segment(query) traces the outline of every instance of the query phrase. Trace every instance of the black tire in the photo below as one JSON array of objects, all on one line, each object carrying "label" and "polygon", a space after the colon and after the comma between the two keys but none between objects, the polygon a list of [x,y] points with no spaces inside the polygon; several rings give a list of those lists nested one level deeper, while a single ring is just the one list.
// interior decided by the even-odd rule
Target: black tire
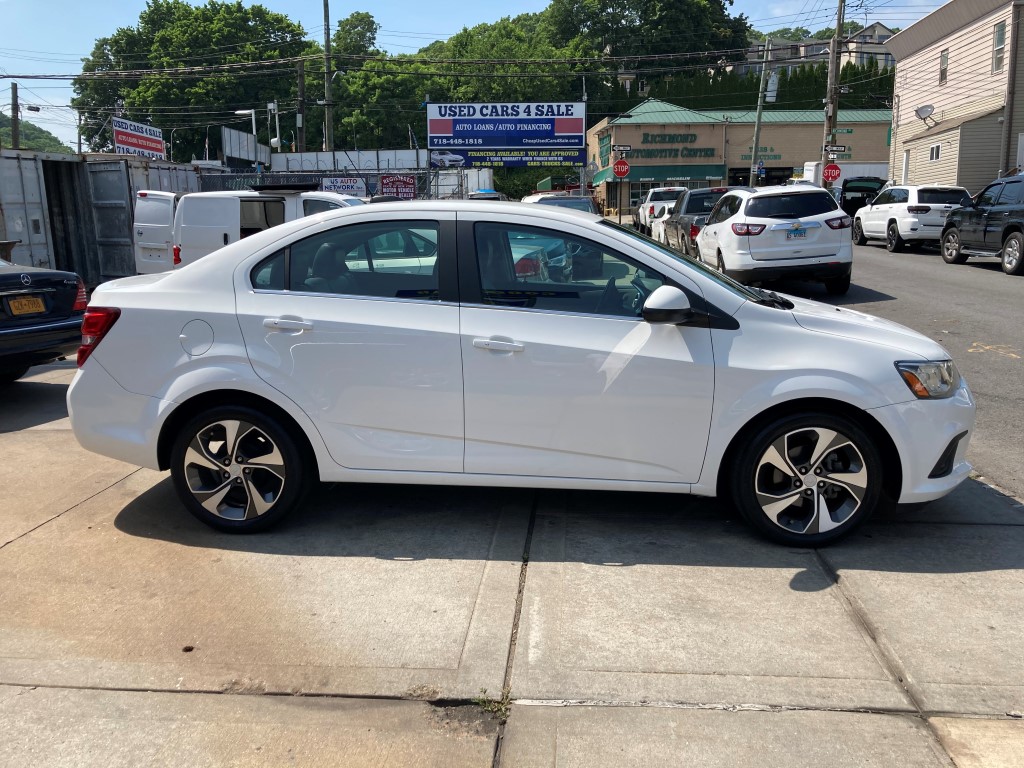
[{"label": "black tire", "polygon": [[11,384],[26,374],[29,370],[29,366],[14,368],[0,369],[0,386],[3,386]]},{"label": "black tire", "polygon": [[[305,460],[309,448],[273,417],[244,406],[220,406],[202,412],[188,421],[175,438],[171,454],[171,474],[176,491],[185,507],[199,520],[218,530],[236,533],[248,533],[264,530],[274,525],[301,504],[309,489],[311,460]],[[239,424],[233,438],[228,431],[231,424]]]},{"label": "black tire", "polygon": [[886,234],[886,249],[890,252],[900,252],[904,249],[905,243],[899,232],[898,225],[894,222],[890,222],[887,227]]},{"label": "black tire", "polygon": [[943,259],[947,264],[962,264],[967,261],[968,256],[962,253],[962,242],[958,231],[954,226],[943,233],[940,242],[940,252]]},{"label": "black tire", "polygon": [[1007,275],[1017,275],[1024,274],[1024,236],[1018,232],[1014,232],[1009,235],[1004,242],[1000,253],[1002,269]]},{"label": "black tire", "polygon": [[[733,502],[747,522],[762,535],[781,544],[815,547],[832,543],[846,536],[872,515],[882,495],[882,462],[872,440],[858,424],[845,417],[825,412],[809,412],[804,414],[784,416],[761,426],[745,438],[730,467],[729,486]],[[816,446],[821,439],[828,439],[831,447],[822,452]],[[814,453],[820,453],[816,463],[811,460]],[[817,510],[822,507],[827,514],[824,518]]]},{"label": "black tire", "polygon": [[723,258],[721,252],[716,253],[716,268],[720,273],[725,274],[725,266]]},{"label": "black tire", "polygon": [[861,221],[855,218],[852,229],[852,238],[854,243],[859,246],[867,245],[868,240],[864,235]]},{"label": "black tire", "polygon": [[851,275],[844,276],[846,277],[828,279],[824,281],[826,290],[829,295],[844,295],[848,292],[851,285]]}]

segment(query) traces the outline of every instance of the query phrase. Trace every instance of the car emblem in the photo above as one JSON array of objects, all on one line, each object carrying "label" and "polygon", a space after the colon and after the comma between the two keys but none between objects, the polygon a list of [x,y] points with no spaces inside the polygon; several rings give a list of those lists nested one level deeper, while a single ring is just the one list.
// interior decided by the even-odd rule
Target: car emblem
[{"label": "car emblem", "polygon": [[28,274],[21,274],[20,278],[23,285],[27,286],[31,284],[32,280]]},{"label": "car emblem", "polygon": [[791,229],[796,230],[796,229],[800,229],[801,226],[799,221],[796,221],[791,223]]}]

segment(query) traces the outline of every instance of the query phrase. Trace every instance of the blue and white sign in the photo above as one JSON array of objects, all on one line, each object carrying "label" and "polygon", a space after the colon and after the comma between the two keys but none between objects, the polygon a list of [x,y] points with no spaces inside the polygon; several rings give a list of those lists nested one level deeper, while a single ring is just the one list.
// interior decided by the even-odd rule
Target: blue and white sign
[{"label": "blue and white sign", "polygon": [[441,162],[431,162],[439,167],[487,167],[545,165],[584,165],[586,161],[586,103],[559,102],[555,103],[513,103],[427,104],[428,118],[428,147]]}]

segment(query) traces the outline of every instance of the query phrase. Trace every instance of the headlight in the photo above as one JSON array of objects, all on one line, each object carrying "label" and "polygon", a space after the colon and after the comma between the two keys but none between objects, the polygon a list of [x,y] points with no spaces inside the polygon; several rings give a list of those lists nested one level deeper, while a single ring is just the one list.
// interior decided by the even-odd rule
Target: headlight
[{"label": "headlight", "polygon": [[943,361],[915,362],[908,362],[896,361],[895,367],[916,397],[924,399],[949,398],[959,389],[961,379],[958,371],[951,359]]}]

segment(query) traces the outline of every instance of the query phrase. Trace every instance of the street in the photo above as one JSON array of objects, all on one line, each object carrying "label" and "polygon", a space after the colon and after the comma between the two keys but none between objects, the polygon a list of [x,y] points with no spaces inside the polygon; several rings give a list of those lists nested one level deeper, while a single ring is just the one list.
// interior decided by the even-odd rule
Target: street
[{"label": "street", "polygon": [[915,328],[949,348],[978,400],[978,423],[969,454],[978,474],[950,496],[919,509],[881,514],[841,544],[821,550],[782,547],[760,540],[720,502],[673,495],[334,484],[319,487],[303,512],[267,535],[221,535],[196,521],[179,505],[168,476],[82,451],[71,434],[63,399],[75,368],[71,361],[41,367],[0,395],[0,477],[5,497],[0,510],[0,766],[276,765],[587,766],[1015,766],[1024,747],[1024,597],[1024,439],[1024,279],[1005,276],[993,259],[946,266],[934,250],[896,254],[868,245],[855,248],[854,287],[837,301],[816,284],[790,284],[778,289],[870,312]]}]

